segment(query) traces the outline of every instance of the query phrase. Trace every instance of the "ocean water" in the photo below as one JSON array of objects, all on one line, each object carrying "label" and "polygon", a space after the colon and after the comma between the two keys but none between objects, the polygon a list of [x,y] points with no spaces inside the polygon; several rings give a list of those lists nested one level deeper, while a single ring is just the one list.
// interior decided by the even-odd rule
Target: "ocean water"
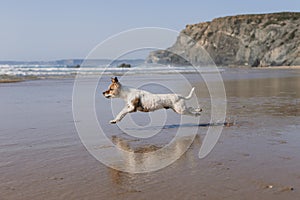
[{"label": "ocean water", "polygon": [[97,66],[81,66],[80,68],[65,66],[67,65],[11,65],[7,64],[5,65],[0,65],[0,76],[26,77],[28,76],[39,77],[52,77],[75,76],[76,74],[85,75],[116,74],[152,74],[192,73],[197,72],[198,69],[202,72],[213,72],[222,71],[222,68],[217,69],[210,67],[205,67],[197,68],[190,66],[181,66],[159,65],[153,65],[145,64],[134,66],[130,68],[122,68],[114,66],[105,65]]}]

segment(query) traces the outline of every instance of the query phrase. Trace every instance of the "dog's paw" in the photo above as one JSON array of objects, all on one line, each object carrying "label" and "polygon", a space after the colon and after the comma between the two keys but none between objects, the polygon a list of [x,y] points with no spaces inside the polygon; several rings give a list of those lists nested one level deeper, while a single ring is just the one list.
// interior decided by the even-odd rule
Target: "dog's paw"
[{"label": "dog's paw", "polygon": [[116,124],[117,121],[115,120],[110,120],[109,123],[112,124]]}]

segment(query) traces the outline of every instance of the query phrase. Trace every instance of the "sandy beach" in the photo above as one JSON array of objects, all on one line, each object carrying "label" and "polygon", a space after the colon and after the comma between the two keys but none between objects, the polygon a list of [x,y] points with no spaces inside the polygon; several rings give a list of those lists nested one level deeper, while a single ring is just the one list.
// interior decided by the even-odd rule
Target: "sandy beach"
[{"label": "sandy beach", "polygon": [[[212,152],[203,159],[198,159],[198,153],[209,125],[209,95],[203,81],[193,74],[185,74],[186,78],[196,87],[196,93],[204,111],[201,117],[197,136],[187,152],[171,165],[158,171],[140,174],[132,174],[115,170],[107,167],[90,155],[81,142],[74,124],[72,112],[72,94],[74,79],[35,80],[13,83],[0,83],[0,199],[5,200],[65,199],[205,199],[209,200],[226,199],[234,200],[245,199],[263,199],[267,200],[286,199],[298,199],[300,195],[300,82],[300,69],[284,69],[267,70],[253,69],[231,69],[222,73],[227,97],[227,119],[232,125],[224,127],[221,137]],[[169,142],[178,128],[178,116],[171,111],[167,111],[168,117],[164,129],[157,135],[149,139],[138,139],[134,140],[123,132],[116,126],[108,123],[112,116],[110,109],[111,101],[103,97],[101,93],[109,84],[111,76],[105,76],[100,80],[95,99],[96,103],[95,108],[97,116],[109,138],[117,145],[126,150],[131,149],[135,151],[153,151]],[[162,80],[171,85],[177,82],[173,75],[157,75],[153,76],[137,75],[127,79],[129,84],[138,84],[144,80],[151,82]],[[142,126],[148,122],[147,113],[132,114],[132,119]],[[183,140],[177,143],[179,150],[185,141]],[[148,87],[156,91],[155,87]]]}]

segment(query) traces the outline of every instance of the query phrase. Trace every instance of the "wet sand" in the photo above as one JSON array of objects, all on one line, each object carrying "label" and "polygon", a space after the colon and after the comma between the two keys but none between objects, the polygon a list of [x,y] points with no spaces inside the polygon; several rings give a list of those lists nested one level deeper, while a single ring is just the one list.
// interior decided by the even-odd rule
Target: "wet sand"
[{"label": "wet sand", "polygon": [[[70,79],[58,80],[40,80],[0,84],[0,199],[98,199],[271,199],[298,199],[300,195],[300,95],[300,71],[289,69],[259,70],[233,69],[223,73],[228,103],[227,120],[234,123],[224,128],[221,137],[212,152],[202,160],[198,159],[198,152],[209,125],[209,96],[204,84],[198,77],[190,74],[185,75],[196,88],[196,93],[204,110],[200,120],[198,133],[193,143],[185,154],[173,164],[159,171],[141,174],[131,174],[108,168],[90,155],[82,144],[76,131],[72,114],[72,90],[74,81]],[[138,152],[154,151],[166,144],[171,140],[178,127],[178,116],[168,110],[168,119],[164,128],[158,135],[149,139],[133,139],[114,126],[107,123],[113,116],[106,111],[110,108],[110,101],[102,97],[100,93],[96,95],[96,108],[98,119],[101,120],[108,137],[121,148]],[[133,119],[142,126],[148,123],[147,114],[132,114]],[[168,83],[178,81],[165,74],[164,76],[151,76],[152,81],[162,79]],[[108,86],[109,76],[100,81],[99,91]],[[128,80],[129,84],[146,79],[142,75]],[[180,151],[181,146],[186,142],[184,138],[176,143],[176,148]]]}]

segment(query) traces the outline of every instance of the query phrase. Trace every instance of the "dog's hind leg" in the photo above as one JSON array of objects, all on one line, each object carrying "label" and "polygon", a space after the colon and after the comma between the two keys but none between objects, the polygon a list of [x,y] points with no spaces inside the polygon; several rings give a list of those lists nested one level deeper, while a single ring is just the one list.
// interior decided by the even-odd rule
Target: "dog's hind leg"
[{"label": "dog's hind leg", "polygon": [[199,114],[203,111],[202,110],[201,108],[196,108],[196,109],[192,107],[190,107],[188,108],[189,112],[196,114],[197,115],[201,115]]},{"label": "dog's hind leg", "polygon": [[196,117],[200,115],[200,111],[201,113],[202,109],[196,109],[191,107],[187,108],[185,104],[186,103],[181,102],[176,104],[175,104],[173,108],[173,110],[177,113],[181,115],[188,115]]},{"label": "dog's hind leg", "polygon": [[187,115],[194,116],[196,117],[200,115],[200,112],[198,112],[193,108],[191,107],[187,108],[185,104],[181,103],[176,105],[173,108],[174,111],[179,114],[183,115]]},{"label": "dog's hind leg", "polygon": [[182,114],[185,115],[196,116],[194,117],[200,116],[200,112],[196,112],[194,108],[190,107],[188,108],[187,109],[182,111]]},{"label": "dog's hind leg", "polygon": [[200,113],[194,113],[188,110],[189,109],[181,110],[176,110],[174,109],[175,112],[182,115],[186,115],[195,116],[196,117],[200,115]]}]

